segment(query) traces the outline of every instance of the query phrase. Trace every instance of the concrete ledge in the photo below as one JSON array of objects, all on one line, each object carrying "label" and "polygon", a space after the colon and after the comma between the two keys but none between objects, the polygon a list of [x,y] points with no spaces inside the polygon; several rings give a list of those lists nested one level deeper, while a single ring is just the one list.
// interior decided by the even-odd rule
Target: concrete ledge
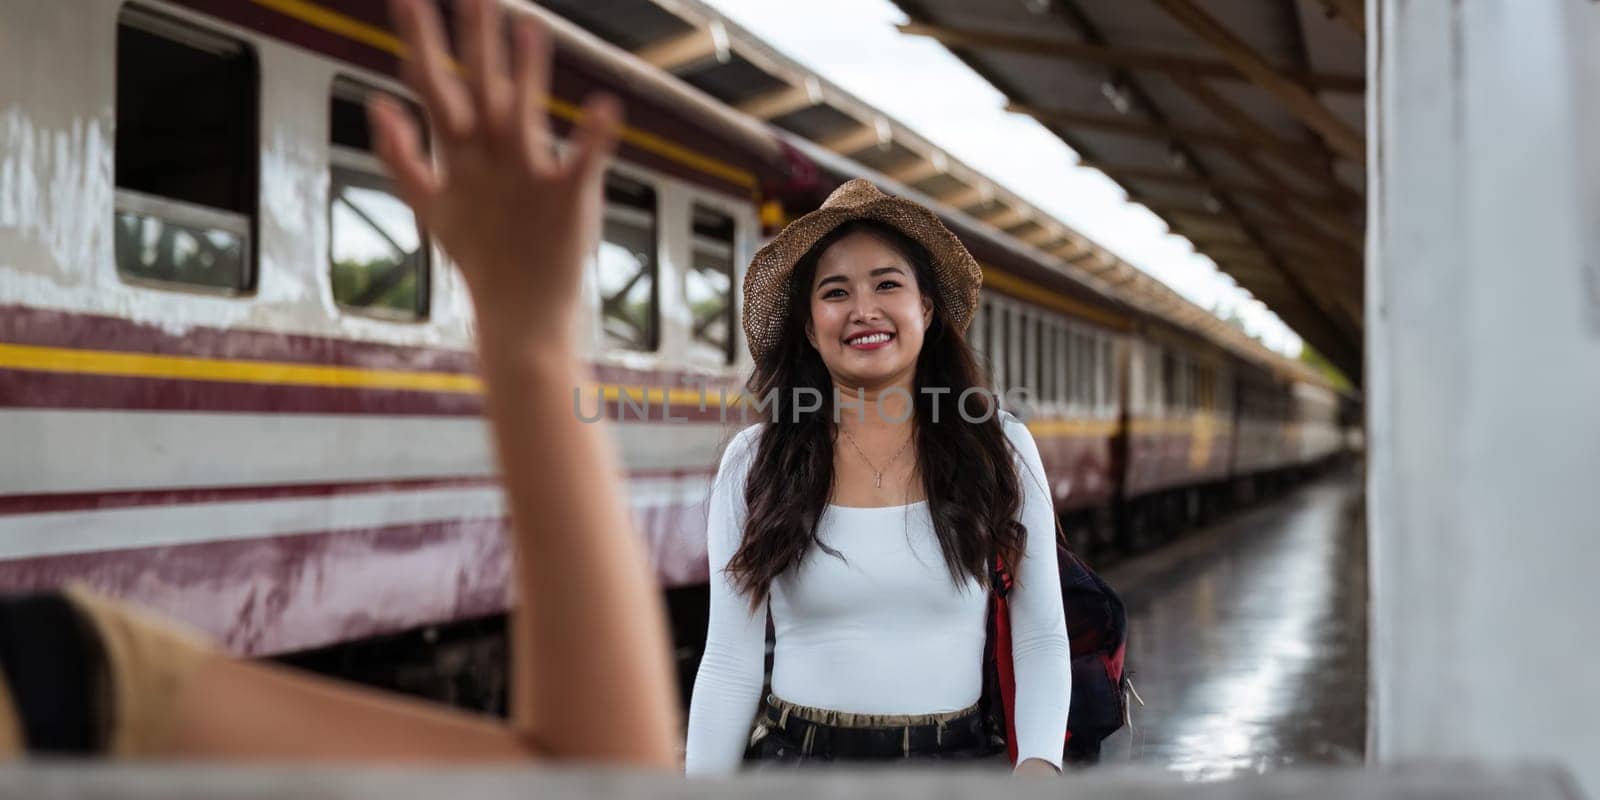
[{"label": "concrete ledge", "polygon": [[1541,766],[1494,768],[1471,764],[1404,765],[1377,769],[1315,769],[1288,771],[1205,784],[1184,783],[1175,773],[1123,768],[1097,769],[1057,779],[1014,779],[991,772],[931,769],[749,774],[722,780],[689,780],[652,773],[570,769],[426,769],[314,767],[197,767],[93,764],[61,761],[0,766],[0,798],[148,798],[152,800],[210,800],[214,798],[382,798],[386,800],[460,800],[490,798],[555,800],[587,798],[712,800],[718,798],[872,800],[974,800],[978,798],[1181,798],[1195,800],[1274,798],[1348,798],[1352,800],[1413,800],[1439,798],[1454,800],[1580,800],[1581,795],[1563,769]]}]

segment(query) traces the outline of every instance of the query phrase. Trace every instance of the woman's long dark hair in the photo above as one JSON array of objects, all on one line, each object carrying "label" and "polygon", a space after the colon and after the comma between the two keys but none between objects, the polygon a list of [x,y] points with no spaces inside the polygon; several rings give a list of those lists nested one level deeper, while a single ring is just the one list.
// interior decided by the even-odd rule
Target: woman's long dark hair
[{"label": "woman's long dark hair", "polygon": [[[1027,532],[1016,519],[1021,503],[1020,483],[995,402],[968,342],[952,326],[938,296],[929,254],[919,243],[890,226],[866,219],[842,224],[817,242],[795,265],[789,291],[789,315],[783,338],[758,361],[746,387],[750,397],[773,398],[777,408],[769,410],[744,489],[748,512],[742,542],[726,568],[734,583],[756,606],[767,597],[773,579],[800,564],[812,544],[835,556],[839,554],[819,541],[816,527],[832,493],[835,432],[833,384],[822,358],[806,337],[810,288],[821,256],[831,244],[854,232],[867,232],[895,248],[913,268],[920,292],[934,300],[933,315],[915,367],[913,433],[916,438],[917,475],[921,476],[933,525],[952,581],[959,585],[967,576],[989,585],[988,560],[997,555],[1009,564],[1019,564]],[[823,399],[820,411],[794,414],[795,389],[816,389]],[[969,394],[960,413],[957,403],[971,386],[985,390]],[[922,387],[949,388],[948,394],[923,393]],[[939,409],[938,423],[932,421],[935,404]]]}]

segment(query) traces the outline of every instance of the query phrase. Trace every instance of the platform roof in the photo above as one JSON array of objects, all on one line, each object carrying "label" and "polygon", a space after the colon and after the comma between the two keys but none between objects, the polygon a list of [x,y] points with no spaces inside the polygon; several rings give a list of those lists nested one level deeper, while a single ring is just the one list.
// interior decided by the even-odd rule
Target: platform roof
[{"label": "platform roof", "polygon": [[1099,169],[1190,241],[1358,384],[1362,362],[1365,147],[1365,50],[1362,0],[905,0],[892,0],[911,20],[901,31],[938,40],[1007,96],[1012,112],[1033,116],[1077,152],[1085,164]]},{"label": "platform roof", "polygon": [[[908,189],[945,213],[961,215],[1017,241],[1073,279],[1214,342],[1285,377],[1324,382],[1320,374],[1269,349],[955,157],[948,155],[915,131],[791,59],[698,0],[539,0],[540,5],[722,102],[789,135],[798,137]],[[1013,6],[1027,13],[1022,0],[975,4],[954,0],[950,6],[987,9]]]}]

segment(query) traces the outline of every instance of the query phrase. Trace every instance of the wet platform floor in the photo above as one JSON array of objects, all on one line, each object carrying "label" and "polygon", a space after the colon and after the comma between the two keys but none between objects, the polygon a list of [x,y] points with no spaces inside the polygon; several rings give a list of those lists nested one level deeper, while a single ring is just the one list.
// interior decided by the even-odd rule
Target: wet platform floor
[{"label": "wet platform floor", "polygon": [[1152,553],[1107,569],[1105,577],[1126,601],[1130,624],[1128,667],[1145,707],[1133,706],[1133,727],[1106,739],[1102,763],[1158,766],[1203,781],[1297,766],[1360,764],[1364,759],[1366,684],[1367,586],[1362,482],[1357,470],[1345,468],[1186,535]]}]

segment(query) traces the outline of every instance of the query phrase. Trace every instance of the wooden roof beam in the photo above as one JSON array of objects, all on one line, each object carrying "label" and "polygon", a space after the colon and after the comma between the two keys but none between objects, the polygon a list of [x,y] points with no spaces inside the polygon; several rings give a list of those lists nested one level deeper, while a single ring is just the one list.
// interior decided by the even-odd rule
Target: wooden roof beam
[{"label": "wooden roof beam", "polygon": [[1309,194],[1292,189],[1287,191],[1274,187],[1175,172],[1165,169],[1127,165],[1107,164],[1095,161],[1083,160],[1080,165],[1097,169],[1119,181],[1130,180],[1207,188],[1217,192],[1264,197],[1273,200],[1290,200],[1319,208],[1339,209],[1343,205],[1337,200],[1327,195]]},{"label": "wooden roof beam", "polygon": [[1185,127],[1173,126],[1112,115],[1090,114],[1061,109],[1049,109],[1011,102],[1005,109],[1009,112],[1028,115],[1043,123],[1064,127],[1104,131],[1142,138],[1166,141],[1178,140],[1189,144],[1214,146],[1232,150],[1260,150],[1290,158],[1304,158],[1308,144],[1272,137],[1258,138]]},{"label": "wooden roof beam", "polygon": [[728,33],[721,19],[713,19],[708,25],[646,46],[636,51],[635,55],[660,69],[677,74],[689,72],[693,68],[710,61],[720,64],[728,63],[732,56]]},{"label": "wooden roof beam", "polygon": [[[952,48],[979,50],[985,49],[1044,56],[1116,67],[1247,81],[1251,79],[1249,75],[1228,62],[1155,51],[1097,45],[1056,37],[1030,36],[985,32],[915,22],[899,25],[899,30],[905,34],[930,37]],[[1293,79],[1325,91],[1360,93],[1365,91],[1365,79],[1361,76],[1290,72]]]},{"label": "wooden roof beam", "polygon": [[888,172],[886,176],[895,181],[909,186],[948,172],[949,166],[947,157],[941,152],[935,151],[931,156],[919,159],[907,165]]},{"label": "wooden roof beam", "polygon": [[1326,272],[1319,271],[1315,276],[1320,282],[1335,283],[1342,287],[1360,286],[1359,273],[1352,271],[1360,265],[1301,250],[1273,247],[1273,252],[1264,251],[1261,247],[1230,242],[1218,242],[1191,238],[1190,240],[1198,251],[1217,260],[1238,260],[1267,266],[1274,255],[1281,259],[1313,265],[1320,268],[1329,268]]},{"label": "wooden roof beam", "polygon": [[1306,286],[1338,296],[1349,294],[1360,295],[1363,283],[1362,269],[1359,260],[1340,258],[1338,254],[1287,247],[1281,242],[1269,242],[1242,246],[1232,242],[1216,242],[1191,237],[1190,240],[1198,252],[1219,263],[1246,264],[1259,268],[1275,268],[1282,263],[1293,264],[1301,268],[1296,271]]},{"label": "wooden roof beam", "polygon": [[[1274,214],[1294,222],[1317,228],[1331,229],[1332,235],[1359,249],[1364,241],[1361,231],[1350,223],[1346,214],[1361,207],[1358,197],[1349,192],[1333,195],[1347,207],[1337,211],[1322,209],[1314,209],[1315,223],[1301,215],[1292,203],[1273,207]],[[1276,173],[1249,154],[1235,154],[1234,158],[1243,166],[1269,185],[1282,191],[1293,192],[1293,188]]]},{"label": "wooden roof beam", "polygon": [[1320,102],[1306,85],[1296,77],[1269,64],[1251,47],[1191,0],[1153,0],[1175,19],[1204,41],[1211,43],[1229,63],[1274,97],[1294,116],[1322,137],[1334,151],[1360,164],[1365,164],[1365,139],[1361,133],[1348,125]]},{"label": "wooden roof beam", "polygon": [[800,84],[786,87],[758,96],[739,105],[738,109],[742,112],[763,120],[771,120],[824,102],[824,93],[819,79],[814,76],[809,76]]},{"label": "wooden roof beam", "polygon": [[[1182,63],[1162,59],[1160,54],[1147,54],[1156,56],[1155,60],[1129,59],[1126,51],[1119,51],[1082,42],[1073,42],[1064,48],[1059,41],[1018,41],[1013,37],[1009,42],[988,37],[974,37],[959,42],[949,36],[938,37],[951,49],[966,47],[976,49],[992,46],[1062,58],[1075,57],[1079,60],[1115,67],[1164,71],[1173,76],[1198,75],[1233,78],[1238,76],[1222,73],[1202,59],[1181,59]],[[1284,271],[1285,279],[1294,291],[1304,298],[1315,313],[1304,323],[1316,329],[1311,338],[1317,339],[1324,333],[1337,348],[1323,347],[1324,352],[1333,352],[1336,348],[1342,355],[1357,351],[1357,346],[1350,343],[1360,341],[1359,333],[1352,334],[1346,331],[1338,317],[1331,316],[1307,294],[1306,287],[1292,273]],[[907,30],[927,35],[939,30]]]},{"label": "wooden roof beam", "polygon": [[862,123],[848,132],[820,141],[819,145],[842,155],[848,156],[873,147],[887,148],[892,140],[892,129],[887,120],[881,116],[869,123]]},{"label": "wooden roof beam", "polygon": [[1036,247],[1041,247],[1060,238],[1061,234],[1059,230],[1054,229],[1046,224],[1020,236],[1020,240]]},{"label": "wooden roof beam", "polygon": [[1269,218],[1247,209],[1240,209],[1233,214],[1196,207],[1186,207],[1150,201],[1142,201],[1155,212],[1165,217],[1173,217],[1210,220],[1245,226],[1259,230],[1273,230],[1295,235],[1315,246],[1334,248],[1355,258],[1361,258],[1362,248],[1311,226],[1295,216],[1285,215],[1279,210],[1275,210],[1273,218]]},{"label": "wooden roof beam", "polygon": [[[1173,80],[1179,88],[1246,139],[1259,145],[1282,140],[1242,109],[1213,90],[1202,81],[1188,77],[1178,77]],[[1321,143],[1314,145],[1300,144],[1301,156],[1294,158],[1286,157],[1276,150],[1263,147],[1264,153],[1312,181],[1330,184],[1342,196],[1352,198],[1359,204],[1359,195],[1335,176]]]},{"label": "wooden roof beam", "polygon": [[1345,24],[1360,36],[1365,37],[1365,27],[1364,4],[1363,0],[1320,0],[1326,15]]},{"label": "wooden roof beam", "polygon": [[980,183],[976,185],[959,187],[943,194],[935,196],[940,202],[958,209],[965,209],[993,199],[994,195],[993,187],[986,183]]},{"label": "wooden roof beam", "polygon": [[1032,219],[1034,214],[1029,207],[1021,205],[1008,205],[1000,208],[986,215],[979,215],[979,219],[999,229],[1004,230],[1017,226]]},{"label": "wooden roof beam", "polygon": [[1069,234],[1060,243],[1046,248],[1047,252],[1057,257],[1070,262],[1076,257],[1080,257],[1087,253],[1092,252],[1093,246],[1082,238]]}]

